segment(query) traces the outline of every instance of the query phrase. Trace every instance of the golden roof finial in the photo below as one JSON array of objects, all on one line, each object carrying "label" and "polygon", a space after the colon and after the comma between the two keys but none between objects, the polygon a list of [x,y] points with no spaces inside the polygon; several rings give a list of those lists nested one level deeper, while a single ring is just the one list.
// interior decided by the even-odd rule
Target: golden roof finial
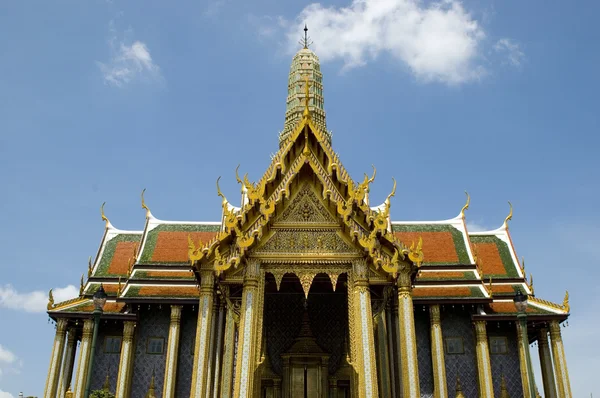
[{"label": "golden roof finial", "polygon": [[244,184],[243,182],[239,176],[238,171],[240,167],[240,165],[239,163],[235,170],[236,178],[237,182],[242,185],[242,194],[243,192]]},{"label": "golden roof finial", "polygon": [[308,118],[310,117],[309,102],[310,93],[309,88],[313,85],[311,84],[310,84],[308,75],[304,76],[305,85],[304,83],[305,99],[305,107],[304,111],[303,116]]},{"label": "golden roof finial", "polygon": [[393,188],[390,194],[387,196],[386,201],[387,202],[389,202],[391,198],[395,196],[397,185],[397,183],[394,177],[392,177],[393,183]]},{"label": "golden roof finial", "polygon": [[368,179],[368,183],[370,184],[374,182],[376,175],[376,168],[373,163],[372,166],[373,170],[373,174],[372,177]]},{"label": "golden roof finial", "polygon": [[493,297],[492,280],[493,281],[491,276],[490,275],[488,288],[490,296],[491,297]]},{"label": "golden roof finial", "polygon": [[219,183],[221,176],[219,176],[216,181],[217,193],[222,199],[222,205],[225,209],[227,203],[229,203],[225,196],[223,194],[220,189]]},{"label": "golden roof finial", "polygon": [[148,206],[146,205],[144,197],[144,192],[145,194],[146,189],[144,188],[141,193],[141,207],[146,210],[146,218],[148,218],[151,216],[151,212]]},{"label": "golden roof finial", "polygon": [[534,282],[532,273],[530,273],[530,278],[528,286],[531,291],[531,295],[535,295],[534,292]]},{"label": "golden roof finial", "polygon": [[409,250],[409,259],[418,267],[420,267],[423,261],[424,257],[422,250],[423,241],[421,236],[419,236],[419,239],[416,248],[415,247],[414,241],[413,241]]},{"label": "golden roof finial", "polygon": [[88,261],[88,278],[91,277],[93,270],[92,258],[93,257],[89,256]]},{"label": "golden roof finial", "polygon": [[463,219],[465,216],[465,211],[469,209],[470,201],[470,196],[466,190],[465,192],[467,199],[466,203],[462,208],[460,214],[460,215]]},{"label": "golden roof finial", "polygon": [[307,34],[308,30],[306,23],[304,29],[304,38],[300,40],[300,44],[302,45],[304,49],[308,49],[312,42],[310,42],[310,39]]},{"label": "golden roof finial", "polygon": [[508,216],[505,218],[503,226],[504,226],[504,228],[508,230],[508,221],[511,220],[512,220],[513,212],[513,207],[511,202],[509,201],[508,200],[509,207],[510,205],[510,210]]},{"label": "golden roof finial", "polygon": [[570,312],[569,295],[568,291],[566,291],[565,296],[563,301],[563,305],[562,305],[564,310],[568,313]]},{"label": "golden roof finial", "polygon": [[53,289],[50,289],[48,295],[48,300],[47,309],[50,310],[54,307],[54,304]]},{"label": "golden roof finial", "polygon": [[523,274],[525,277],[525,266],[524,257],[521,257],[521,262],[520,267]]},{"label": "golden roof finial", "polygon": [[82,296],[84,291],[84,274],[81,275],[80,283],[79,296]]},{"label": "golden roof finial", "polygon": [[104,212],[104,207],[106,202],[103,202],[100,209],[101,211],[101,217],[103,221],[105,221],[106,225],[106,229],[107,227],[108,229],[111,224],[109,220],[106,216]]}]

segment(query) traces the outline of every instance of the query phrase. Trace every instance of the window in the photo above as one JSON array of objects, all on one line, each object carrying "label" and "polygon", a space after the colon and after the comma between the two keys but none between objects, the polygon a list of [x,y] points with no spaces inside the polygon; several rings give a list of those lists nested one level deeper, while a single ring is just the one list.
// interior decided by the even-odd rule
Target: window
[{"label": "window", "polygon": [[445,339],[446,353],[451,355],[454,354],[464,354],[464,349],[462,337],[447,337]]},{"label": "window", "polygon": [[106,336],[104,340],[104,352],[107,353],[120,353],[121,349],[121,341],[122,341],[121,337],[117,336]]},{"label": "window", "polygon": [[149,339],[148,337],[147,349],[147,353],[150,354],[154,354],[158,355],[163,354],[164,348],[164,338],[160,337],[150,337]]},{"label": "window", "polygon": [[506,354],[508,350],[507,349],[507,339],[508,338],[504,337],[493,336],[489,338],[490,342],[490,350],[491,354]]}]

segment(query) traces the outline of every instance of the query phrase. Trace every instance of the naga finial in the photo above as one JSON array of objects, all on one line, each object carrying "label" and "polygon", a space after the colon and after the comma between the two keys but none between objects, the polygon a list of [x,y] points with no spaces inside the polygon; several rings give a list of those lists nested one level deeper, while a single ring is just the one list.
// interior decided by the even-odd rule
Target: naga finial
[{"label": "naga finial", "polygon": [[109,220],[106,216],[104,212],[104,207],[106,202],[103,202],[100,209],[101,211],[101,217],[103,221],[105,221],[106,225],[106,229],[107,227],[108,229],[111,224]]},{"label": "naga finial", "polygon": [[568,313],[570,312],[569,295],[568,291],[566,291],[565,296],[563,301],[563,305],[562,305],[564,310]]},{"label": "naga finial", "polygon": [[88,278],[91,277],[93,270],[92,258],[93,257],[89,256],[88,261]]},{"label": "naga finial", "polygon": [[82,296],[84,291],[84,274],[82,274],[81,277],[80,281],[79,296]]},{"label": "naga finial", "polygon": [[463,219],[465,216],[465,211],[469,209],[470,201],[470,196],[466,190],[465,193],[467,198],[466,203],[462,208],[460,214],[460,215]]},{"label": "naga finial", "polygon": [[236,178],[237,182],[242,185],[242,191],[243,193],[244,184],[242,180],[239,176],[238,171],[240,167],[240,165],[239,163],[235,170]]},{"label": "naga finial", "polygon": [[48,295],[48,300],[47,309],[50,310],[54,308],[54,304],[53,289],[50,289]]},{"label": "naga finial", "polygon": [[534,291],[534,282],[532,273],[530,273],[530,280],[528,286],[531,291],[531,295],[535,296]]},{"label": "naga finial", "polygon": [[392,177],[393,183],[393,188],[391,192],[387,197],[385,202],[389,205],[390,199],[395,196],[397,185],[397,183],[394,177]]},{"label": "naga finial", "polygon": [[144,197],[144,192],[145,194],[146,189],[144,188],[141,193],[141,207],[146,210],[146,218],[148,218],[151,216],[151,212],[148,206],[146,205]]},{"label": "naga finial", "polygon": [[504,223],[503,225],[505,229],[508,229],[508,221],[512,220],[513,212],[513,207],[511,202],[509,201],[508,200],[509,207],[510,205],[510,210],[508,216],[505,218]]},{"label": "naga finial", "polygon": [[222,199],[222,204],[224,205],[228,202],[226,198],[223,194],[220,189],[219,183],[221,176],[219,176],[216,181],[217,193]]},{"label": "naga finial", "polygon": [[410,248],[409,249],[409,259],[418,267],[420,267],[423,261],[424,257],[423,250],[422,252],[423,241],[421,236],[419,236],[419,239],[416,248],[415,247],[414,240],[412,243]]},{"label": "naga finial", "polygon": [[372,163],[373,173],[372,177],[368,179],[368,182],[369,184],[374,182],[376,175],[376,169],[374,165]]}]

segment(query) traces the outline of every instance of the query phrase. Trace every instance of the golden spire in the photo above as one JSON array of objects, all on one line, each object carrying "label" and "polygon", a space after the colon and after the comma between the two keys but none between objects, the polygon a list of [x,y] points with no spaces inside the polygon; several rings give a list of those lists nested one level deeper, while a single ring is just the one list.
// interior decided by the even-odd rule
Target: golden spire
[{"label": "golden spire", "polygon": [[503,226],[504,226],[504,228],[508,230],[508,221],[511,220],[512,220],[513,212],[513,207],[511,202],[509,201],[508,200],[509,207],[510,205],[510,210],[508,216],[505,218]]},{"label": "golden spire", "polygon": [[300,40],[300,44],[302,45],[304,49],[308,49],[312,42],[310,42],[310,39],[307,34],[308,30],[306,23],[304,29],[304,38]]},{"label": "golden spire", "polygon": [[466,203],[462,208],[460,214],[460,215],[463,219],[465,216],[465,211],[469,209],[470,201],[470,197],[467,191],[465,191],[465,193],[467,198]]},{"label": "golden spire", "polygon": [[107,217],[105,215],[104,211],[104,207],[106,202],[103,202],[100,209],[101,211],[101,217],[104,222],[105,220],[106,225],[106,229],[107,227],[108,229],[111,224]]},{"label": "golden spire", "polygon": [[456,384],[456,390],[455,388],[456,393],[455,397],[458,398],[465,398],[462,388],[459,375],[457,375]]},{"label": "golden spire", "polygon": [[501,377],[501,387],[500,398],[510,398],[510,396],[507,389],[506,382],[504,374],[502,374]]},{"label": "golden spire", "polygon": [[151,215],[150,209],[148,207],[145,202],[144,195],[144,194],[146,190],[145,187],[142,191],[141,196],[141,207],[146,210],[146,218],[149,218]]},{"label": "golden spire", "polygon": [[148,398],[156,398],[155,391],[155,374],[154,369],[153,371],[149,388],[147,393],[145,397]]}]

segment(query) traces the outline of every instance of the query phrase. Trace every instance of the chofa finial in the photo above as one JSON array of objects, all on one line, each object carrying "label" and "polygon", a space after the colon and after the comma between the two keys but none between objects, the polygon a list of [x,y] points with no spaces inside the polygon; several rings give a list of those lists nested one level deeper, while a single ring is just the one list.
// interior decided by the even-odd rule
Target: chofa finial
[{"label": "chofa finial", "polygon": [[508,200],[509,207],[510,205],[510,210],[508,216],[505,218],[504,223],[503,225],[505,229],[508,229],[508,221],[512,220],[513,212],[513,207],[511,202],[509,201]]},{"label": "chofa finial", "polygon": [[466,190],[465,193],[467,198],[466,203],[462,208],[460,214],[460,215],[463,219],[465,216],[465,211],[469,209],[470,201],[470,196]]},{"label": "chofa finial", "polygon": [[107,227],[108,229],[111,224],[109,220],[106,216],[104,212],[104,207],[106,202],[103,202],[100,209],[101,211],[101,217],[103,221],[105,221],[106,225],[106,229]]},{"label": "chofa finial", "polygon": [[55,305],[53,294],[53,289],[50,289],[48,295],[48,300],[47,309],[50,310],[53,308],[54,308],[54,303]]},{"label": "chofa finial", "polygon": [[148,218],[151,216],[151,212],[149,208],[146,204],[145,201],[144,196],[146,189],[144,188],[141,193],[141,207],[146,210],[146,218]]}]

